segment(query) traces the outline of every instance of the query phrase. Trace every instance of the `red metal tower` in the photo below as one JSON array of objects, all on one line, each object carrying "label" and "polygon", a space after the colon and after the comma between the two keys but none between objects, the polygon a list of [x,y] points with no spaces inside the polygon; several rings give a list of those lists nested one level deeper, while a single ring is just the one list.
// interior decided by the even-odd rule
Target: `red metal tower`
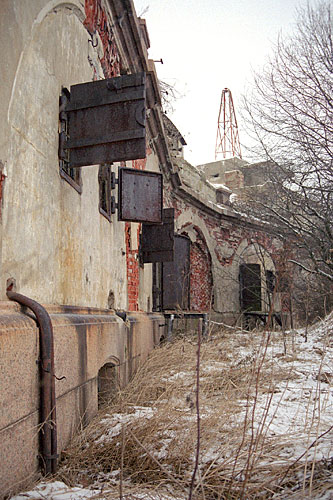
[{"label": "red metal tower", "polygon": [[221,96],[221,101],[219,113],[215,153],[215,161],[217,158],[218,154],[222,154],[223,159],[234,157],[242,158],[238,132],[238,128],[234,106],[231,91],[227,88],[223,88]]}]

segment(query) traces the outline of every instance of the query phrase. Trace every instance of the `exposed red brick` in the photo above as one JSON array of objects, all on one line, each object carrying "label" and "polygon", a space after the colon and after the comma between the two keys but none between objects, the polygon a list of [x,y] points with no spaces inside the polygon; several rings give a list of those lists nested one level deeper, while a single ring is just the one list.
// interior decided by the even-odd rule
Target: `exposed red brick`
[{"label": "exposed red brick", "polygon": [[98,32],[103,46],[103,56],[100,60],[104,75],[107,78],[115,77],[120,75],[120,59],[117,47],[115,41],[112,29],[108,20],[108,17],[102,5],[100,0],[85,0],[85,11],[86,17],[83,23],[86,28],[89,32],[92,35]]},{"label": "exposed red brick", "polygon": [[212,294],[212,280],[210,259],[207,247],[196,243],[191,244],[190,257],[190,309],[196,311],[206,311],[211,308]]}]

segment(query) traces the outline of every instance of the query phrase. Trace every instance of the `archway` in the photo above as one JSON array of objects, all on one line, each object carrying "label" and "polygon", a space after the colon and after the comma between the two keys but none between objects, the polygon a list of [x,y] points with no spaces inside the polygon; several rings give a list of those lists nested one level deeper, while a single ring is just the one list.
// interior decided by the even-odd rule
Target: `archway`
[{"label": "archway", "polygon": [[119,382],[118,365],[111,362],[106,362],[100,369],[98,373],[98,407],[99,409],[107,404],[115,395],[119,387]]},{"label": "archway", "polygon": [[196,311],[207,311],[211,309],[213,298],[213,284],[210,254],[204,240],[198,232],[196,241],[191,243],[190,252],[190,309]]},{"label": "archway", "polygon": [[182,228],[181,233],[190,239],[189,290],[190,309],[193,311],[207,311],[211,309],[213,302],[213,280],[211,254],[210,254],[206,240],[200,228],[192,224],[188,224]]}]

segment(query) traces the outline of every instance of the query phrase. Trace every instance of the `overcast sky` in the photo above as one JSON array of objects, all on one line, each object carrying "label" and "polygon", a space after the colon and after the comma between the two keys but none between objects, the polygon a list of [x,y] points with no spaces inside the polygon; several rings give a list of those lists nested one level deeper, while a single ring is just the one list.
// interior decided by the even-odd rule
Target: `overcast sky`
[{"label": "overcast sky", "polygon": [[176,86],[180,93],[185,95],[174,104],[175,111],[169,115],[186,140],[185,158],[195,165],[214,161],[218,114],[222,89],[226,87],[231,90],[239,124],[241,143],[246,143],[246,131],[242,130],[240,116],[241,96],[251,80],[252,69],[259,69],[265,62],[280,31],[287,34],[293,30],[295,23],[296,6],[306,6],[308,0],[134,0],[137,13],[146,19],[151,45],[149,57],[156,60],[163,59],[164,65],[156,63],[159,78]]}]

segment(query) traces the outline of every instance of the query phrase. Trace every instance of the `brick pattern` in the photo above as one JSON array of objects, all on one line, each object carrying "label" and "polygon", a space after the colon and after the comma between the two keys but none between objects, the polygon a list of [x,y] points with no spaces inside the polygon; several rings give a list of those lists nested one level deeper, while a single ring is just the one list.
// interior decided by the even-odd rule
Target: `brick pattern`
[{"label": "brick pattern", "polygon": [[[128,311],[138,311],[139,284],[139,272],[138,253],[138,249],[131,249],[131,232],[132,228],[130,222],[126,222],[125,225],[126,256],[127,274],[128,301]],[[140,230],[138,227],[138,234]]]},{"label": "brick pattern", "polygon": [[[190,205],[185,201],[175,197],[168,196],[163,198],[169,202],[175,209],[175,220],[189,208],[193,215],[197,215],[205,225],[211,238],[216,242],[215,253],[219,261],[222,266],[227,266],[231,264],[241,242],[246,238],[248,245],[255,243],[260,245],[268,251],[275,263],[282,250],[275,247],[274,237],[266,232],[252,229],[251,227],[242,226],[237,223],[226,221],[221,222],[213,217]],[[232,251],[231,256],[226,257],[221,249],[220,244],[224,246],[226,242]]]},{"label": "brick pattern", "polygon": [[103,48],[103,56],[100,60],[105,78],[115,77],[120,75],[120,59],[113,32],[106,12],[102,4],[101,0],[85,0],[85,9],[86,17],[83,23],[88,32],[93,36],[96,32],[99,34]]},{"label": "brick pattern", "polygon": [[191,244],[190,257],[190,309],[194,311],[207,311],[211,309],[212,291],[212,280],[210,259],[207,247],[201,243],[196,242],[196,243]]},{"label": "brick pattern", "polygon": [[[278,273],[281,267],[281,262],[286,262],[290,256],[290,249],[281,248],[281,246],[274,237],[263,230],[258,230],[245,225],[241,225],[237,222],[227,221],[222,222],[218,220],[174,195],[170,187],[165,185],[164,205],[175,208],[175,219],[188,210],[190,210],[193,216],[199,217],[205,225],[211,238],[215,241],[216,245],[214,249],[215,254],[222,267],[229,267],[232,263],[240,244],[246,240],[247,246],[256,243],[266,249],[273,261]],[[211,299],[211,273],[209,254],[207,259],[204,248],[205,248],[203,235],[201,235],[201,240],[197,249],[193,244],[191,251],[191,306],[194,310],[207,309]],[[287,297],[282,297],[282,309],[286,311],[288,302]],[[195,228],[199,235],[201,234],[199,228]],[[228,252],[224,251],[227,243]],[[186,226],[181,229],[186,231]]]},{"label": "brick pattern", "polygon": [[244,188],[244,176],[242,172],[238,170],[235,170],[231,171],[225,172],[225,183],[227,187],[233,191],[235,190]]},{"label": "brick pattern", "polygon": [[132,163],[132,167],[138,170],[145,170],[146,164],[146,159],[140,159],[136,160],[133,160]]}]

